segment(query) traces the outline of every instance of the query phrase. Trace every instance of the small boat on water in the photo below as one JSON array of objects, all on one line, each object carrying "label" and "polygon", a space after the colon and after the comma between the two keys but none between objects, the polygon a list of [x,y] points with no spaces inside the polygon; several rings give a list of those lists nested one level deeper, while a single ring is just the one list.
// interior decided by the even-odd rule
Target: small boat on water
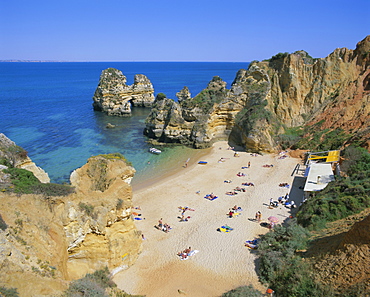
[{"label": "small boat on water", "polygon": [[161,152],[161,150],[154,148],[149,148],[149,152],[153,153],[154,154],[160,154]]}]

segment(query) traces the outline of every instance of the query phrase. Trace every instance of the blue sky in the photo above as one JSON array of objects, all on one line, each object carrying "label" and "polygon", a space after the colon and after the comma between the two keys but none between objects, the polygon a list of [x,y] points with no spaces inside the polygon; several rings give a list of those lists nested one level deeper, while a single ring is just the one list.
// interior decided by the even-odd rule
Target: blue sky
[{"label": "blue sky", "polygon": [[327,0],[297,1],[265,1],[231,0],[227,1],[189,0],[185,1],[169,0],[73,0],[58,1],[52,0],[0,0],[0,60],[16,59],[28,60],[97,61],[211,61],[242,62],[266,59],[279,52],[291,52],[304,49],[313,57],[325,57],[338,47],[355,48],[356,43],[370,34],[370,0],[336,1]]}]

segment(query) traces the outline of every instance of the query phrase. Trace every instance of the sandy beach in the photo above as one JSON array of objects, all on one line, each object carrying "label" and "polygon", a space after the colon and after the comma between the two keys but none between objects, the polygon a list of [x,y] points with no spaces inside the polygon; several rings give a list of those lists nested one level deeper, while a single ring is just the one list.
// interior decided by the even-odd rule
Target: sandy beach
[{"label": "sandy beach", "polygon": [[[238,152],[238,157],[234,157],[234,151],[229,149],[226,141],[215,143],[212,149],[200,160],[207,161],[207,165],[200,165],[196,159],[191,160],[186,168],[182,167],[174,174],[156,183],[133,192],[133,202],[136,207],[140,207],[141,220],[136,221],[136,227],[144,233],[143,250],[135,264],[128,269],[115,274],[114,280],[120,288],[131,294],[141,294],[150,297],[170,297],[183,294],[194,297],[220,296],[225,292],[239,286],[252,284],[263,292],[266,288],[259,283],[256,271],[256,262],[255,251],[244,246],[245,241],[254,239],[259,235],[268,232],[268,228],[262,226],[254,219],[257,211],[262,213],[262,222],[267,222],[268,216],[276,216],[282,223],[295,211],[280,204],[277,208],[269,208],[270,199],[277,201],[278,197],[288,193],[298,206],[302,200],[303,192],[298,188],[304,183],[301,174],[291,176],[297,163],[301,163],[300,159],[290,157],[282,158],[275,154],[253,156],[246,152]],[[199,252],[185,260],[181,260],[177,253],[189,247]],[[173,228],[167,233],[155,228],[161,218]],[[241,207],[240,215],[229,219],[227,214],[234,205]],[[191,218],[184,222],[180,221],[181,213],[180,206],[195,209],[186,211],[184,215]],[[225,224],[234,229],[227,233],[216,230]],[[226,192],[232,191],[237,187],[245,188],[245,192],[239,190],[236,195],[227,195]],[[204,199],[205,195],[212,193],[219,197],[214,200]],[[243,186],[242,183],[252,182],[255,186]],[[280,187],[279,183],[288,183],[290,187]],[[272,164],[272,167],[264,167],[265,164]],[[236,176],[240,172],[245,176]]]}]

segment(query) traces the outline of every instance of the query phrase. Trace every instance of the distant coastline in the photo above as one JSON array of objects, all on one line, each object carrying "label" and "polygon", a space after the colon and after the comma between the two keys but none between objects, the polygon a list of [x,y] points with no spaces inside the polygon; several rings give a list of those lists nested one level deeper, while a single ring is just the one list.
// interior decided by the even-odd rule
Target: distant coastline
[{"label": "distant coastline", "polygon": [[0,60],[0,64],[2,62],[35,62],[39,63],[46,62],[59,62],[57,63],[64,62],[77,62],[75,61],[64,61],[60,60],[62,61],[54,60]]}]

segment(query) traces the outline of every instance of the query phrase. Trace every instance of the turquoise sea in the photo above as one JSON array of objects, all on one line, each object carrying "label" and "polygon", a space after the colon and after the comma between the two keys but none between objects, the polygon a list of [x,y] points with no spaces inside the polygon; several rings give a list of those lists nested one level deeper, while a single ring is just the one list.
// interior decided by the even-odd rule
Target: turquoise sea
[{"label": "turquoise sea", "polygon": [[[140,179],[141,181],[165,174],[169,167],[181,165],[187,158],[195,153],[193,149],[182,147],[161,147],[163,153],[155,156],[147,151],[150,146],[143,135],[144,122],[150,108],[135,108],[131,117],[109,117],[100,112],[93,111],[92,98],[99,81],[101,71],[109,67],[118,68],[127,78],[127,84],[133,84],[134,74],[145,74],[154,86],[155,94],[164,93],[170,98],[177,100],[175,94],[185,86],[189,88],[193,97],[206,87],[211,78],[217,75],[227,82],[229,88],[239,69],[248,68],[248,63],[204,62],[1,62],[0,67],[0,131],[27,151],[31,159],[48,173],[52,182],[61,183],[69,182],[70,172],[85,164],[90,156],[109,153],[120,152],[131,162],[137,171],[133,181]],[[113,129],[105,129],[107,122],[118,126]]]}]

